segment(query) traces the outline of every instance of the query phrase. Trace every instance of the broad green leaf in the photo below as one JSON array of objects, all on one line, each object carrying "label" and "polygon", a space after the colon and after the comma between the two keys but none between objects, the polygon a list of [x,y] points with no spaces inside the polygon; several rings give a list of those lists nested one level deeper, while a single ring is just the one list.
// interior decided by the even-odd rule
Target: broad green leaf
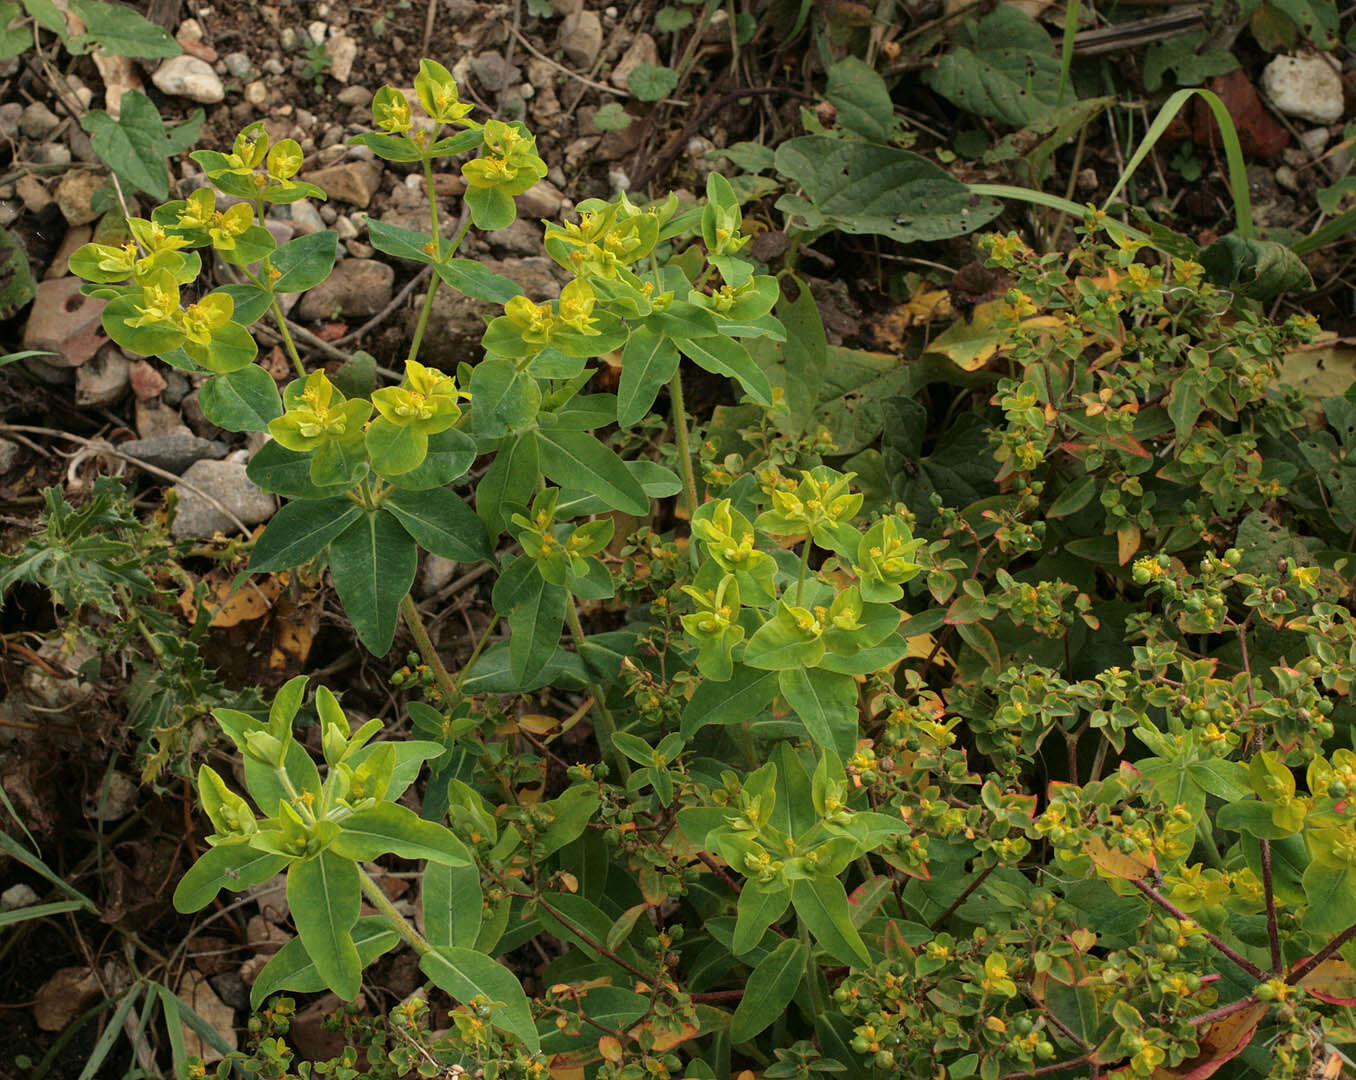
[{"label": "broad green leaf", "polygon": [[[637,480],[649,498],[666,498],[677,494],[682,488],[682,482],[674,471],[658,463],[645,459],[625,461],[627,468]],[[562,488],[556,504],[558,519],[565,519],[609,513],[610,506],[602,499],[589,492]]]},{"label": "broad green leaf", "polygon": [[232,320],[245,326],[250,326],[268,311],[272,300],[271,293],[251,283],[243,283],[228,283],[213,290],[213,293],[223,293],[231,297],[234,305]]},{"label": "broad green leaf", "polygon": [[779,689],[806,727],[815,743],[822,748],[834,750],[843,760],[855,753],[858,733],[858,687],[853,677],[817,669],[793,668],[779,672]]},{"label": "broad green leaf", "polygon": [[492,538],[501,535],[514,512],[525,511],[540,478],[540,449],[536,433],[524,437],[507,440],[499,449],[489,469],[476,487],[476,509]]},{"label": "broad green leaf", "polygon": [[199,393],[199,405],[206,419],[226,430],[236,432],[265,431],[270,421],[282,415],[283,409],[275,381],[262,367],[253,365],[206,380]]},{"label": "broad green leaf", "polygon": [[372,469],[384,478],[392,479],[411,471],[421,464],[427,452],[427,436],[415,426],[394,423],[382,416],[376,416],[366,430],[365,445]]},{"label": "broad green leaf", "polygon": [[251,573],[267,573],[299,566],[323,552],[334,538],[355,521],[364,511],[348,498],[333,498],[319,501],[301,499],[288,502],[270,520],[251,552],[248,568]]},{"label": "broad green leaf", "polygon": [[446,827],[420,817],[408,809],[391,802],[382,802],[371,808],[359,811],[341,820],[339,833],[329,848],[337,855],[359,861],[368,861],[387,853],[414,860],[425,860],[455,867],[470,866],[472,861],[463,843]]},{"label": "broad green leaf", "polygon": [[270,257],[271,265],[283,275],[272,283],[275,293],[296,293],[311,289],[329,277],[336,259],[338,234],[331,230],[324,230],[293,239],[276,250]]},{"label": "broad green leaf", "polygon": [[923,81],[932,89],[968,113],[1002,121],[1014,127],[1025,127],[1060,104],[1061,65],[1050,39],[1040,25],[1013,5],[1001,4],[981,20],[968,20],[958,27],[955,47],[923,75]]},{"label": "broad green leaf", "polygon": [[496,188],[470,187],[466,192],[464,198],[477,228],[488,231],[502,229],[512,225],[516,217],[516,206],[513,197]]},{"label": "broad green leaf", "polygon": [[974,197],[966,186],[918,154],[896,148],[819,135],[808,135],[783,142],[776,152],[778,171],[801,186],[805,196],[784,195],[776,206],[818,230],[837,229],[848,233],[886,235],[902,243],[942,239],[975,231],[1001,213],[1001,205],[992,200]]},{"label": "broad green leaf", "polygon": [[869,65],[854,55],[832,64],[828,71],[826,97],[837,109],[836,123],[874,142],[883,143],[888,141],[894,122],[894,108],[885,80]]},{"label": "broad green leaf", "polygon": [[756,947],[764,936],[769,926],[781,919],[790,905],[790,893],[782,883],[778,882],[771,886],[764,886],[753,880],[747,880],[740,893],[737,905],[737,916],[732,943],[732,952],[737,956],[742,956]]},{"label": "broad green leaf", "polygon": [[289,863],[285,857],[257,851],[244,842],[214,846],[205,851],[180,880],[172,899],[176,910],[186,913],[199,910],[211,902],[222,888],[239,891],[269,880]]},{"label": "broad green leaf", "polygon": [[771,704],[778,691],[778,673],[735,664],[731,679],[725,682],[703,679],[683,710],[681,730],[684,739],[688,739],[706,725],[727,725],[745,722],[756,716]]},{"label": "broad green leaf", "polygon": [[93,41],[97,52],[106,55],[146,59],[175,57],[183,51],[180,45],[161,28],[133,10],[120,4],[100,2],[96,0],[72,0],[69,9],[85,23],[85,36]]},{"label": "broad green leaf", "polygon": [[670,68],[651,63],[643,63],[636,66],[631,72],[628,78],[628,87],[639,100],[649,102],[659,101],[673,92],[678,82],[678,74]]},{"label": "broad green leaf", "polygon": [[470,390],[474,406],[471,415],[472,428],[479,437],[500,436],[513,429],[524,429],[536,419],[542,400],[541,390],[537,379],[528,372],[519,370],[513,360],[498,356],[489,356],[473,369]]},{"label": "broad green leaf", "polygon": [[518,980],[509,970],[484,954],[462,947],[437,947],[421,956],[420,968],[429,979],[459,1002],[464,1004],[481,995],[502,1006],[495,1009],[490,1019],[494,1024],[516,1035],[534,1054],[540,1049],[540,1042],[527,997]]},{"label": "broad green leaf", "polygon": [[[300,937],[294,937],[274,955],[256,977],[250,994],[251,1008],[257,1011],[272,994],[282,991],[297,993],[312,993],[326,990],[327,984],[308,954]],[[363,968],[398,944],[400,937],[383,916],[365,916],[358,919],[352,928],[352,939]]]},{"label": "broad green leaf", "polygon": [[103,110],[91,110],[81,118],[81,125],[90,136],[92,145],[98,155],[132,191],[143,191],[162,202],[169,197],[168,162],[170,151],[163,120],[151,99],[140,90],[127,90],[123,94],[119,119],[115,121]]},{"label": "broad green leaf", "polygon": [[731,1020],[730,1039],[737,1044],[751,1039],[780,1018],[789,1005],[803,977],[810,952],[809,946],[795,939],[789,939],[782,942],[758,963],[745,984],[745,992]]},{"label": "broad green leaf", "polygon": [[327,500],[350,489],[345,485],[319,487],[312,482],[310,476],[311,454],[289,450],[271,438],[253,455],[247,467],[247,477],[264,491],[305,500]]},{"label": "broad green leaf", "polygon": [[769,407],[772,403],[772,390],[766,374],[755,363],[746,348],[733,338],[718,335],[694,339],[680,338],[675,342],[682,353],[705,370],[736,379],[748,395],[758,403]]},{"label": "broad green leaf", "polygon": [[389,649],[394,636],[398,607],[414,580],[418,562],[417,545],[391,513],[378,511],[365,513],[332,541],[330,547],[330,567],[336,590],[348,617],[363,644],[375,655],[384,655]]},{"label": "broad green leaf", "polygon": [[421,903],[424,921],[425,938],[436,947],[462,946],[471,947],[475,945],[482,924],[484,903],[479,870],[477,866],[453,867],[429,861],[421,878]]},{"label": "broad green leaf", "polygon": [[790,885],[792,902],[799,917],[803,920],[818,944],[840,962],[852,966],[863,967],[870,964],[870,957],[851,918],[851,909],[843,884],[835,877],[812,877],[792,881]]},{"label": "broad green leaf", "polygon": [[558,647],[569,596],[565,589],[547,582],[538,574],[534,561],[524,556],[514,561],[496,582],[493,595],[496,609],[507,614],[510,629],[509,652],[514,677],[524,683],[532,681],[553,658]]},{"label": "broad green leaf", "polygon": [[362,964],[351,933],[359,915],[361,900],[359,871],[355,863],[330,851],[322,851],[319,855],[293,863],[288,870],[286,892],[289,909],[303,946],[323,983],[345,1001],[353,1001],[360,989]]},{"label": "broad green leaf", "polygon": [[428,437],[426,451],[423,461],[413,469],[390,479],[393,485],[406,491],[419,491],[442,487],[464,475],[476,457],[476,444],[470,436],[454,427],[445,431]]},{"label": "broad green leaf", "polygon": [[424,491],[397,491],[387,499],[384,505],[421,547],[435,554],[461,562],[474,562],[492,559],[493,555],[483,523],[461,498],[445,488],[435,488]]},{"label": "broad green leaf", "polygon": [[542,471],[561,487],[583,487],[607,501],[610,508],[645,517],[649,512],[649,500],[640,484],[617,455],[594,436],[586,433],[543,429],[537,432]]},{"label": "broad green leaf", "polygon": [[509,278],[491,271],[477,261],[459,258],[453,258],[434,264],[434,270],[444,283],[469,297],[486,302],[501,305],[521,294],[523,290]]},{"label": "broad green leaf", "polygon": [[369,218],[367,222],[368,236],[373,247],[384,253],[425,263],[433,263],[431,234],[419,232],[388,223]]},{"label": "broad green leaf", "polygon": [[257,346],[247,327],[235,322],[228,322],[225,326],[213,331],[209,342],[205,347],[186,342],[184,348],[194,361],[206,369],[218,374],[229,374],[243,369],[251,365],[257,354]]},{"label": "broad green leaf", "polygon": [[632,332],[623,352],[622,370],[617,397],[617,422],[624,427],[634,426],[648,413],[662,387],[667,384],[678,370],[679,354],[673,342],[642,325]]}]

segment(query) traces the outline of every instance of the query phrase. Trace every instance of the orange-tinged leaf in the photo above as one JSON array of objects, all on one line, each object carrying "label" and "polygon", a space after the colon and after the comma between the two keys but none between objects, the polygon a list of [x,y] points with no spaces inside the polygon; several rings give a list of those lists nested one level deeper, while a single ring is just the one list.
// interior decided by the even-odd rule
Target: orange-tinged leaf
[{"label": "orange-tinged leaf", "polygon": [[210,625],[214,628],[225,628],[261,618],[269,612],[280,595],[284,585],[275,574],[262,579],[249,581],[236,591],[230,591],[230,582],[224,582],[215,588],[217,603],[208,602],[209,609],[215,609]]},{"label": "orange-tinged leaf", "polygon": [[274,648],[270,657],[270,668],[276,671],[292,671],[306,662],[315,635],[318,631],[321,606],[315,599],[315,593],[307,593],[298,604],[288,595],[281,595],[273,608]]},{"label": "orange-tinged leaf", "polygon": [[1128,854],[1112,849],[1098,836],[1092,836],[1085,844],[1085,852],[1102,872],[1112,877],[1130,880],[1141,879],[1155,869],[1156,863],[1152,852]]},{"label": "orange-tinged leaf", "polygon": [[[1309,993],[1328,1003],[1346,1006],[1356,1005],[1356,969],[1337,955],[1324,961],[1299,980],[1299,985]],[[1297,967],[1308,961],[1306,957],[1297,963]]]},{"label": "orange-tinged leaf", "polygon": [[575,1055],[562,1053],[555,1055],[548,1064],[548,1069],[553,1080],[585,1080],[586,1075],[585,1060]]},{"label": "orange-tinged leaf", "polygon": [[[658,1053],[665,1052],[698,1035],[701,1029],[695,1024],[683,1023],[680,1030],[676,1032],[670,1031],[656,1032],[652,1050]],[[631,1033],[635,1032],[638,1028],[632,1028]]]},{"label": "orange-tinged leaf", "polygon": [[1226,1017],[1210,1025],[1198,1042],[1200,1050],[1197,1056],[1174,1067],[1159,1067],[1153,1074],[1153,1080],[1204,1080],[1213,1075],[1229,1061],[1243,1051],[1251,1041],[1261,1020],[1267,1014],[1267,1005],[1258,1004]]},{"label": "orange-tinged leaf", "polygon": [[[926,351],[946,355],[963,370],[972,371],[980,369],[1012,341],[1014,328],[1009,318],[1003,317],[1009,306],[1003,298],[977,305],[969,322],[955,322],[929,344]],[[1023,329],[1053,329],[1063,326],[1062,320],[1052,316],[1035,316],[1024,320],[1020,324]]]},{"label": "orange-tinged leaf", "polygon": [[1133,523],[1122,526],[1117,532],[1118,552],[1118,560],[1120,565],[1126,564],[1134,555],[1139,548],[1141,540],[1141,531],[1139,526]]},{"label": "orange-tinged leaf", "polygon": [[560,726],[560,720],[554,717],[538,714],[526,714],[516,718],[516,723],[520,729],[534,735],[545,735],[551,733]]},{"label": "orange-tinged leaf", "polygon": [[618,1039],[610,1035],[602,1035],[598,1041],[598,1049],[600,1054],[605,1060],[615,1063],[621,1062],[623,1055],[623,1049]]}]

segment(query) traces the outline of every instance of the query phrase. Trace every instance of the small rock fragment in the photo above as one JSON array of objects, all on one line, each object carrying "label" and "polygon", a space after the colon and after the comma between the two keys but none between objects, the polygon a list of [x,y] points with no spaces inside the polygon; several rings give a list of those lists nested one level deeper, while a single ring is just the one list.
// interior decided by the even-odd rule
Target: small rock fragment
[{"label": "small rock fragment", "polygon": [[394,269],[386,263],[369,259],[349,258],[338,264],[331,276],[305,294],[298,307],[299,317],[310,320],[330,318],[337,313],[348,316],[369,316],[381,311],[391,299],[394,280]]},{"label": "small rock fragment", "polygon": [[253,70],[253,66],[247,54],[240,52],[227,53],[223,60],[229,74],[236,78],[243,78]]},{"label": "small rock fragment", "polygon": [[19,883],[4,890],[0,895],[0,911],[10,911],[36,904],[39,899],[38,895],[27,883]]},{"label": "small rock fragment", "polygon": [[0,105],[0,134],[6,138],[13,139],[19,134],[21,117],[25,108],[17,102],[7,102]]},{"label": "small rock fragment", "polygon": [[19,456],[20,448],[17,444],[9,440],[0,439],[0,474],[6,473],[13,467]]},{"label": "small rock fragment", "polygon": [[320,187],[332,198],[364,209],[368,207],[380,184],[382,172],[381,166],[374,162],[366,161],[348,161],[306,174],[301,178]]},{"label": "small rock fragment", "polygon": [[1318,124],[1332,123],[1341,119],[1344,113],[1343,85],[1340,75],[1321,55],[1309,54],[1298,56],[1278,56],[1268,63],[1262,74],[1262,89],[1276,109],[1283,113]]},{"label": "small rock fragment", "polygon": [[25,349],[45,349],[57,355],[42,358],[47,364],[57,366],[78,366],[90,358],[107,339],[102,330],[101,319],[106,301],[80,294],[81,279],[70,276],[40,283],[24,331],[23,342]]},{"label": "small rock fragment", "polygon": [[102,213],[92,206],[95,194],[107,184],[107,180],[101,175],[84,169],[68,172],[57,186],[55,198],[59,208],[68,223],[72,225],[83,225],[93,221]]},{"label": "small rock fragment", "polygon": [[62,1031],[78,1013],[100,990],[99,982],[88,967],[69,967],[57,970],[38,991],[33,1009],[35,1023],[42,1030],[51,1032]]},{"label": "small rock fragment", "polygon": [[204,104],[214,104],[224,99],[224,87],[220,78],[209,63],[195,56],[183,54],[166,60],[151,77],[154,85],[163,92],[172,96],[183,97]]},{"label": "small rock fragment", "polygon": [[360,107],[368,105],[372,98],[372,92],[362,85],[352,85],[346,87],[336,95],[336,100],[347,106],[354,107]]},{"label": "small rock fragment", "polygon": [[167,382],[161,374],[144,359],[138,359],[129,363],[128,371],[130,384],[135,395],[139,401],[148,402],[160,396],[167,386]]},{"label": "small rock fragment", "polygon": [[129,363],[121,351],[110,342],[102,347],[76,371],[76,403],[85,406],[107,406],[115,403],[123,397],[129,387]]},{"label": "small rock fragment", "polygon": [[36,141],[44,140],[53,133],[60,123],[59,119],[42,101],[35,101],[23,108],[19,123],[19,130],[27,137]]},{"label": "small rock fragment", "polygon": [[354,39],[344,34],[340,34],[331,38],[326,47],[330,63],[328,73],[339,82],[346,84],[351,76],[354,63],[357,57],[358,45]]},{"label": "small rock fragment", "polygon": [[540,180],[528,191],[517,197],[516,201],[520,214],[529,218],[553,218],[560,213],[565,196],[550,180]]},{"label": "small rock fragment", "polygon": [[219,460],[225,457],[229,449],[225,443],[200,437],[190,434],[177,433],[130,441],[120,444],[117,448],[120,452],[149,465],[180,475],[195,463],[202,460]]},{"label": "small rock fragment", "polygon": [[597,58],[602,46],[603,32],[601,21],[595,12],[579,10],[565,16],[561,24],[557,44],[569,62],[578,69],[590,69]]},{"label": "small rock fragment", "polygon": [[[233,461],[198,460],[183,473],[183,481],[210,495],[228,509],[246,525],[259,524],[271,517],[276,508],[274,498],[249,481],[244,463]],[[171,534],[178,538],[210,538],[216,531],[228,534],[236,530],[234,522],[196,492],[183,485],[175,487],[179,500],[177,513],[171,527]]]},{"label": "small rock fragment", "polygon": [[[230,1050],[236,1050],[235,1011],[218,997],[205,977],[194,968],[188,968],[184,973],[176,992],[179,997],[215,1030]],[[195,1031],[185,1027],[183,1032],[186,1053],[190,1056],[201,1058],[203,1062],[208,1064],[222,1059],[222,1054],[215,1045],[206,1043]]]},{"label": "small rock fragment", "polygon": [[52,202],[52,197],[40,180],[31,175],[23,175],[17,182],[15,186],[16,193],[23,203],[26,210],[30,213],[38,214]]},{"label": "small rock fragment", "polygon": [[652,36],[642,31],[635,36],[626,51],[618,61],[609,79],[615,87],[624,90],[629,89],[629,77],[636,68],[643,64],[658,64],[658,52],[656,43]]}]

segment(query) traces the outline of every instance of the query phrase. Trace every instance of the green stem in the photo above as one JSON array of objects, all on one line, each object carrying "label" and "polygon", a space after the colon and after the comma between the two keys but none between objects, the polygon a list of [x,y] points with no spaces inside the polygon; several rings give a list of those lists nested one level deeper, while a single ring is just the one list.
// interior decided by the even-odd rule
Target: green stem
[{"label": "green stem", "polygon": [[271,309],[277,324],[287,352],[300,378],[306,378],[308,374],[290,331],[287,320],[275,295],[271,300]]},{"label": "green stem", "polygon": [[[611,738],[617,729],[615,721],[607,707],[603,690],[596,682],[590,679],[586,685],[593,698],[596,716],[595,732],[601,756],[615,767],[624,783],[629,778],[631,773],[630,762],[617,750]],[[567,598],[566,609],[567,622],[577,650],[582,654],[584,636],[573,596]]]},{"label": "green stem", "polygon": [[368,900],[388,921],[396,932],[421,955],[433,951],[433,947],[395,907],[378,885],[360,865],[358,869],[362,890]]},{"label": "green stem", "polygon": [[492,618],[476,644],[470,657],[462,669],[456,681],[456,686],[459,694],[471,669],[488,643],[499,622],[499,617],[496,613]]},{"label": "green stem", "polygon": [[819,969],[813,953],[813,945],[808,927],[803,920],[798,919],[800,940],[806,945],[808,952],[806,973],[811,1001],[812,1014],[817,1017],[824,1015],[826,1011],[819,983]]},{"label": "green stem", "polygon": [[809,559],[812,545],[810,536],[807,535],[802,547],[798,582],[797,587],[797,604],[804,607],[803,589],[808,570]]},{"label": "green stem", "polygon": [[449,706],[459,697],[458,688],[439,657],[416,605],[411,595],[407,593],[400,603],[401,614],[414,639],[420,655],[433,673],[435,680]]},{"label": "green stem", "polygon": [[441,243],[436,196],[431,158],[425,157],[423,161],[423,168],[426,184],[426,190],[429,201],[434,263],[441,261]]},{"label": "green stem", "polygon": [[[670,397],[677,452],[680,462],[685,498],[689,515],[689,524],[694,519],[698,506],[698,495],[688,427],[688,417],[686,409],[680,369],[676,371],[669,384]],[[690,545],[690,554],[694,568],[698,562],[695,545]]]}]

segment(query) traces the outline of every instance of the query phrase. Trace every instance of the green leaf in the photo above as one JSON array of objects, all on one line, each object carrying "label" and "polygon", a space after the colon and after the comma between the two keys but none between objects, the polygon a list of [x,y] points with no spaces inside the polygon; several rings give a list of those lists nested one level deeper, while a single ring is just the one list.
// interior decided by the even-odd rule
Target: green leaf
[{"label": "green leaf", "polygon": [[782,942],[759,962],[745,983],[745,992],[731,1019],[730,1038],[733,1043],[747,1042],[781,1017],[791,1002],[804,975],[810,951],[808,946],[794,938]]},{"label": "green leaf", "polygon": [[491,271],[478,262],[460,258],[453,258],[434,265],[434,270],[443,282],[469,297],[501,306],[522,293],[522,289],[511,279]]},{"label": "green leaf", "polygon": [[536,433],[521,438],[507,440],[499,449],[490,467],[475,489],[477,513],[485,523],[491,537],[496,537],[503,532],[512,514],[525,509],[532,498],[540,476],[539,458],[540,452]]},{"label": "green leaf", "polygon": [[328,850],[314,857],[294,862],[288,871],[286,893],[289,909],[303,946],[323,983],[345,1001],[354,1001],[360,989],[362,964],[351,933],[359,915],[361,900],[359,871],[355,863]]},{"label": "green leaf", "polygon": [[251,366],[257,354],[257,346],[248,328],[233,321],[213,331],[207,347],[202,347],[186,342],[184,347],[192,359],[202,367],[217,374],[229,374]]},{"label": "green leaf", "polygon": [[171,154],[163,120],[151,99],[140,90],[127,90],[122,96],[120,118],[115,121],[103,110],[91,110],[81,118],[81,125],[89,135],[95,152],[118,176],[126,189],[145,192],[161,202],[169,197],[169,175],[167,163]]},{"label": "green leaf", "polygon": [[367,224],[369,239],[373,247],[386,254],[430,264],[434,261],[431,253],[424,248],[432,243],[432,235],[369,218]]},{"label": "green leaf", "polygon": [[382,802],[369,809],[359,811],[341,820],[339,834],[333,841],[329,850],[340,856],[361,862],[370,861],[383,854],[394,854],[405,859],[424,860],[454,867],[472,866],[471,857],[462,842],[447,828],[437,823],[423,819],[407,808],[391,802]]},{"label": "green leaf", "polygon": [[618,131],[628,129],[632,122],[632,118],[620,103],[613,101],[605,104],[598,108],[593,117],[593,126],[600,131]]},{"label": "green leaf", "polygon": [[[282,991],[297,993],[312,993],[325,990],[328,985],[309,956],[300,937],[294,937],[274,955],[256,977],[250,994],[251,1008],[257,1011],[272,994]],[[358,919],[352,928],[352,939],[363,968],[398,944],[400,938],[384,916],[365,916]]]},{"label": "green leaf", "polygon": [[815,743],[822,748],[834,750],[842,760],[855,753],[858,733],[858,690],[856,681],[852,677],[817,669],[793,668],[780,672],[778,684],[781,692],[803,723]]},{"label": "green leaf", "polygon": [[957,46],[922,76],[926,85],[968,113],[1002,121],[1015,127],[1024,127],[1059,105],[1061,66],[1047,33],[1032,19],[1013,6],[1001,4],[981,20],[964,22],[956,36]]},{"label": "green leaf", "polygon": [[705,370],[736,379],[750,397],[760,404],[770,407],[772,403],[772,390],[766,374],[755,363],[746,348],[736,340],[720,335],[695,339],[680,338],[676,342],[678,349],[686,356]]},{"label": "green leaf", "polygon": [[454,427],[445,431],[428,437],[426,453],[422,462],[413,469],[390,479],[391,483],[398,488],[411,491],[419,491],[445,486],[465,474],[476,457],[476,444],[470,436]]},{"label": "green leaf", "polygon": [[350,489],[345,485],[319,487],[310,480],[311,454],[288,450],[275,440],[270,440],[257,450],[247,466],[247,477],[266,492],[307,500],[322,500],[340,494]]},{"label": "green leaf", "polygon": [[282,402],[275,381],[264,369],[256,365],[251,365],[225,375],[220,375],[205,381],[199,393],[199,405],[206,419],[229,432],[265,431],[270,421],[283,414]]},{"label": "green leaf", "polygon": [[540,444],[541,467],[546,476],[562,487],[583,487],[605,500],[610,508],[645,517],[649,512],[649,500],[640,484],[617,455],[594,436],[586,433],[542,429],[537,432],[537,439]]},{"label": "green leaf", "polygon": [[435,488],[424,491],[396,491],[383,504],[423,549],[459,562],[475,562],[493,559],[493,552],[483,523],[462,499],[446,488]]},{"label": "green leaf", "polygon": [[211,902],[222,888],[239,891],[269,880],[289,862],[284,857],[258,851],[243,843],[217,845],[206,850],[180,880],[172,899],[176,910],[186,913],[199,910]]},{"label": "green leaf", "polygon": [[81,900],[66,900],[39,904],[34,904],[0,912],[0,927],[57,914],[83,909],[88,906]]},{"label": "green leaf", "polygon": [[270,520],[251,552],[248,567],[249,573],[267,573],[296,567],[322,553],[333,539],[353,523],[363,512],[361,507],[349,499],[341,497],[317,501],[302,499],[288,502]]},{"label": "green leaf", "polygon": [[633,69],[627,80],[629,89],[639,100],[649,102],[659,101],[673,92],[678,82],[678,75],[673,69],[651,63],[641,63]]},{"label": "green leaf", "polygon": [[737,956],[743,956],[756,947],[765,935],[768,927],[782,918],[790,904],[790,893],[780,881],[771,886],[763,886],[755,880],[747,880],[740,893],[737,905],[737,917],[732,942],[732,952]]},{"label": "green leaf", "polygon": [[389,649],[394,636],[399,604],[408,592],[417,571],[418,554],[415,542],[391,514],[379,511],[365,513],[330,543],[330,567],[336,590],[347,615],[364,646],[375,655],[384,655]]},{"label": "green leaf", "polygon": [[372,468],[383,477],[391,479],[412,471],[423,461],[427,451],[427,436],[414,425],[397,424],[380,415],[371,421],[366,431],[365,444]]},{"label": "green leaf", "polygon": [[467,189],[464,198],[476,227],[487,231],[507,228],[516,219],[516,206],[513,197],[497,188],[472,187]]},{"label": "green leaf", "polygon": [[536,1053],[541,1046],[528,1000],[517,978],[506,968],[485,955],[466,948],[445,946],[435,948],[420,957],[420,968],[429,979],[463,1005],[481,994],[494,1003],[502,1003],[502,1008],[496,1008],[491,1018],[493,1023],[518,1037],[532,1053]]},{"label": "green leaf", "polygon": [[510,630],[509,649],[513,675],[522,682],[531,682],[552,659],[556,653],[569,599],[567,590],[544,581],[531,558],[521,557],[512,563],[495,584],[493,596],[496,610],[507,613]]},{"label": "green leaf", "polygon": [[755,669],[741,664],[736,664],[731,679],[723,683],[704,678],[682,712],[681,732],[685,740],[707,725],[725,725],[741,723],[756,716],[771,704],[778,691],[778,672]]},{"label": "green leaf", "polygon": [[85,23],[85,36],[94,40],[96,51],[102,54],[146,59],[175,57],[183,51],[179,44],[162,29],[133,10],[120,4],[99,2],[95,0],[72,0],[69,9]]},{"label": "green leaf", "polygon": [[513,360],[503,356],[489,356],[473,369],[469,390],[473,401],[471,420],[473,430],[481,437],[499,437],[514,429],[524,429],[535,420],[541,405],[541,390],[536,377],[525,371],[520,371]]},{"label": "green leaf", "polygon": [[1097,478],[1092,474],[1087,474],[1076,479],[1066,486],[1045,512],[1047,518],[1060,518],[1076,513],[1087,505],[1093,499],[1098,487]]},{"label": "green leaf", "polygon": [[214,289],[212,293],[222,293],[231,297],[234,305],[233,321],[249,327],[267,312],[271,304],[272,297],[269,292],[245,281],[244,283],[229,283]]},{"label": "green leaf", "polygon": [[322,230],[292,240],[273,252],[270,258],[271,266],[283,275],[273,282],[274,293],[296,293],[311,289],[329,277],[336,259],[338,234],[331,230]]},{"label": "green leaf", "polygon": [[842,883],[835,877],[812,877],[792,881],[790,885],[792,902],[799,917],[803,920],[818,944],[840,962],[852,966],[864,967],[870,964],[870,957],[851,918],[851,907]]},{"label": "green leaf", "polygon": [[470,947],[475,945],[483,920],[483,896],[479,869],[475,866],[453,867],[431,861],[426,865],[422,879],[421,901],[426,939],[436,947],[462,946]]},{"label": "green leaf", "polygon": [[64,39],[68,36],[69,30],[66,18],[57,7],[53,0],[23,0],[24,9],[36,21],[38,25]]},{"label": "green leaf", "polygon": [[829,68],[826,93],[827,100],[837,108],[837,124],[871,140],[883,143],[888,140],[894,124],[893,104],[884,80],[872,67],[856,57],[850,56],[835,63]]},{"label": "green leaf", "polygon": [[1279,242],[1249,239],[1237,233],[1230,233],[1211,244],[1200,253],[1199,259],[1212,283],[1231,289],[1250,299],[1267,302],[1287,292],[1305,292],[1313,290],[1313,282],[1307,268],[1294,251]]},{"label": "green leaf", "polygon": [[997,201],[973,197],[969,188],[920,155],[899,149],[816,134],[787,140],[777,149],[777,170],[801,186],[806,197],[787,195],[778,200],[776,207],[807,222],[812,228],[888,236],[903,243],[943,239],[972,232],[992,220],[1002,211]]},{"label": "green leaf", "polygon": [[678,351],[672,340],[642,325],[633,331],[623,351],[622,370],[617,397],[617,422],[624,427],[634,426],[649,412],[661,388],[669,382],[677,371],[680,361]]}]

